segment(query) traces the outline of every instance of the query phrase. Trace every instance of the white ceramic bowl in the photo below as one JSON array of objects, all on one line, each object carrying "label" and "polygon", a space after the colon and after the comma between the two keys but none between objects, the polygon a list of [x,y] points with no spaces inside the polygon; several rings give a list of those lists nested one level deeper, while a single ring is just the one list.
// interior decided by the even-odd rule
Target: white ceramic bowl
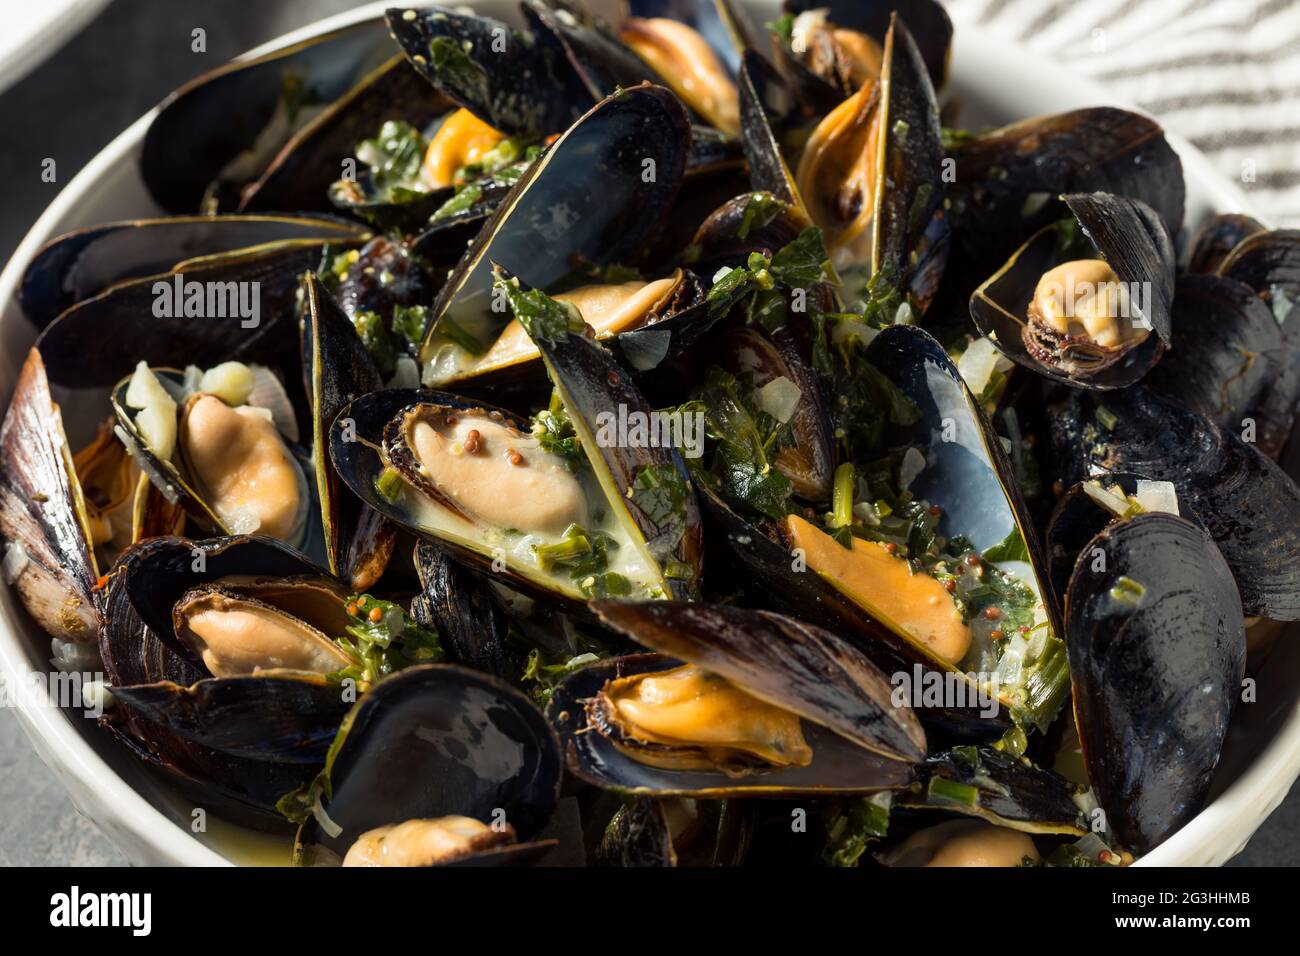
[{"label": "white ceramic bowl", "polygon": [[[26,703],[19,706],[20,721],[42,760],[62,779],[79,811],[95,821],[134,863],[216,865],[227,862],[287,862],[286,846],[210,819],[206,834],[191,833],[190,808],[80,714]],[[1141,861],[1141,865],[1219,865],[1238,853],[1266,816],[1279,804],[1300,771],[1300,640],[1278,641],[1259,677],[1259,703],[1241,707],[1233,725],[1210,805],[1181,831]],[[122,132],[63,190],[30,231],[0,277],[0,395],[7,404],[18,368],[34,336],[17,304],[16,291],[24,267],[43,242],[73,228],[157,212],[139,177],[135,160],[152,113]],[[974,25],[957,24],[950,93],[961,99],[963,124],[971,128],[1080,107],[1115,103],[1101,87],[1061,73],[1056,66],[1022,50],[1010,50]],[[48,670],[49,641],[26,617],[7,588],[0,588],[0,667],[10,679]],[[1187,184],[1187,221],[1194,225],[1212,211],[1250,211],[1242,194],[1189,145],[1170,137],[1183,160]],[[253,56],[382,12],[389,3],[368,5],[286,36],[249,54]],[[506,0],[480,0],[472,5],[501,18],[511,19],[516,5]],[[776,3],[764,0],[749,4],[756,21],[771,18]]]}]

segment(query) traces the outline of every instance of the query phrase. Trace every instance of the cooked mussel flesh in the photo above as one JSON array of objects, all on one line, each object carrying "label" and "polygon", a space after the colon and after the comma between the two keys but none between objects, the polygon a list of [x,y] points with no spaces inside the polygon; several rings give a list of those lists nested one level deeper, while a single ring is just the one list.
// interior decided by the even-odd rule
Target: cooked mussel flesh
[{"label": "cooked mussel flesh", "polygon": [[970,301],[970,312],[978,328],[1013,361],[1069,384],[1109,389],[1133,383],[1157,362],[1170,339],[1175,265],[1172,242],[1161,218],[1142,202],[1106,194],[1061,196],[1074,217],[1044,228],[1025,243],[1002,269],[977,289]]}]

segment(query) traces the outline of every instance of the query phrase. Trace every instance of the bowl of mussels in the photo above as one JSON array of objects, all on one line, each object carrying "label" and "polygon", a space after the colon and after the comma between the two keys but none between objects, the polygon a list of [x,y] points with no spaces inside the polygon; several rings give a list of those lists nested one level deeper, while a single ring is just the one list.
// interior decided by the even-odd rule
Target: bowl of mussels
[{"label": "bowl of mussels", "polygon": [[54,202],[4,271],[0,518],[5,579],[0,659],[32,688],[18,711],[30,738],[85,811],[137,862],[395,866],[498,865],[1107,866],[1222,863],[1240,849],[1300,771],[1300,660],[1287,624],[1300,618],[1300,497],[1286,453],[1300,398],[1300,234],[1268,228],[1194,150],[1096,89],[951,20],[938,2],[522,2],[365,9],[294,34],[191,81],[122,134]]}]

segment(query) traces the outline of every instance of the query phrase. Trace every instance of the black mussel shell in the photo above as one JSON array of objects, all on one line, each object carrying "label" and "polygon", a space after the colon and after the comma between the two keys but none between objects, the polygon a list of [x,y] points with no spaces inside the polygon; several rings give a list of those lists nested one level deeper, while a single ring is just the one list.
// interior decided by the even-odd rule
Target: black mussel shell
[{"label": "black mussel shell", "polygon": [[[565,280],[582,261],[595,266],[630,261],[671,207],[683,175],[690,144],[689,124],[677,98],[661,87],[646,85],[623,91],[602,101],[567,131],[521,178],[459,262],[434,301],[419,358],[427,364],[445,344],[445,323],[452,323],[487,347],[505,324],[503,316],[493,310],[492,291],[494,263],[508,268],[529,286],[546,290]],[[451,370],[438,381],[454,381],[463,374]],[[653,166],[655,174],[647,183],[641,172]]]},{"label": "black mussel shell", "polygon": [[749,169],[749,178],[753,190],[769,193],[798,211],[798,215],[805,223],[810,220],[798,192],[792,172],[782,154],[779,137],[796,119],[797,106],[793,95],[783,79],[763,57],[753,50],[746,50],[738,79],[742,144]]},{"label": "black mussel shell", "polygon": [[198,667],[202,666],[175,633],[172,616],[173,609],[187,590],[232,575],[245,575],[273,579],[298,576],[330,578],[327,573],[295,550],[273,539],[260,536],[240,536],[194,540],[174,536],[153,539],[134,546],[118,563],[113,575],[121,579],[132,606],[145,626],[167,646]]},{"label": "black mussel shell", "polygon": [[950,193],[956,242],[962,253],[989,274],[1031,235],[1066,214],[1058,196],[1070,193],[1105,192],[1142,201],[1160,214],[1171,236],[1177,236],[1183,224],[1185,189],[1180,159],[1167,142],[1160,126],[1148,117],[1120,109],[1102,106],[1026,120],[978,137],[955,148],[956,172]]},{"label": "black mussel shell", "polygon": [[493,594],[490,582],[425,541],[417,545],[414,560],[422,589],[418,603],[413,604],[412,611],[422,625],[436,630],[449,661],[485,672],[510,682],[517,681],[525,671],[526,659],[509,635],[509,621]]},{"label": "black mussel shell", "polygon": [[54,638],[84,643],[95,640],[102,621],[100,598],[95,589],[99,574],[93,549],[87,537],[84,507],[60,410],[52,396],[40,350],[33,348],[22,366],[0,430],[0,535],[24,556],[21,565],[7,575],[10,584],[32,617]]},{"label": "black mussel shell", "polygon": [[826,9],[828,22],[836,26],[864,33],[883,45],[894,16],[905,23],[913,36],[931,82],[936,89],[943,87],[946,78],[953,31],[952,23],[942,5],[933,0],[817,0],[785,0],[784,10],[796,14],[818,9]]},{"label": "black mussel shell", "polygon": [[1249,236],[1265,230],[1265,226],[1251,216],[1233,213],[1223,213],[1209,217],[1196,232],[1190,243],[1191,250],[1188,263],[1188,272],[1195,274],[1213,274],[1218,273],[1223,261],[1231,251]]},{"label": "black mussel shell", "polygon": [[[101,717],[100,724],[142,761],[169,777],[196,806],[207,808],[230,820],[261,830],[284,831],[289,825],[275,805],[284,794],[311,781],[317,767],[305,762],[257,759],[213,749],[133,706],[124,700]],[[209,678],[205,670],[161,640],[142,620],[128,592],[126,567],[133,554],[147,554],[154,544],[148,541],[127,552],[110,575],[103,593],[107,625],[100,630],[99,647],[106,678],[114,693],[121,688],[142,688],[168,681],[186,688]],[[254,732],[253,743],[263,739],[245,718],[240,727]]]},{"label": "black mussel shell", "polygon": [[1065,483],[1075,483],[1096,472],[1129,472],[1175,485],[1179,509],[1207,529],[1234,575],[1246,614],[1280,620],[1300,620],[1300,567],[1294,557],[1300,550],[1300,489],[1270,458],[1200,415],[1138,386],[1103,394],[1076,390],[1050,410],[1052,441]]},{"label": "black mussel shell", "polygon": [[795,443],[781,449],[776,455],[775,466],[790,480],[795,498],[815,504],[829,503],[838,450],[821,378],[803,357],[788,326],[766,334],[756,326],[729,329],[710,341],[708,353],[714,356],[718,365],[734,375],[751,375],[754,387],[761,387],[779,378],[785,378],[799,388],[799,401],[789,420]]},{"label": "black mussel shell", "polygon": [[992,747],[959,746],[927,758],[918,768],[918,784],[895,797],[894,805],[915,809],[932,809],[982,818],[993,824],[1030,833],[1083,835],[1088,829],[1075,799],[1076,789],[1057,774],[1036,766],[1026,759]]},{"label": "black mussel shell", "polygon": [[[421,130],[452,108],[448,100],[432,88],[399,53],[365,78],[301,130],[283,148],[258,179],[243,190],[239,212],[284,209],[332,211],[337,205],[344,211],[354,211],[333,201],[331,185],[339,180],[344,161],[353,157],[357,144],[375,135],[387,120],[402,120]],[[382,226],[392,225],[386,221],[377,221]],[[363,209],[353,209],[364,216]]]},{"label": "black mussel shell", "polygon": [[383,573],[395,543],[396,529],[347,491],[324,450],[328,447],[329,431],[340,410],[356,398],[380,388],[379,373],[347,317],[321,287],[313,274],[304,276],[305,315],[301,327],[303,355],[312,425],[313,470],[320,507],[325,550],[330,572],[347,581],[353,590],[364,591],[373,585]]},{"label": "black mussel shell", "polygon": [[[1160,217],[1142,202],[1108,193],[1066,195],[1061,197],[1090,242],[1095,255],[1077,254],[1073,231],[1049,225],[1030,238],[999,271],[982,284],[970,298],[970,313],[979,332],[989,337],[1001,352],[1018,364],[1041,375],[1072,386],[1096,389],[1113,389],[1131,385],[1146,374],[1161,357],[1171,337],[1175,276],[1175,256],[1172,242]],[[1117,359],[1090,372],[1072,371],[1042,360],[1030,352],[1025,340],[1030,305],[1041,276],[1064,261],[1087,257],[1105,259],[1124,287],[1145,300],[1141,312],[1149,332],[1144,341],[1132,346]]]},{"label": "black mussel shell", "polygon": [[118,282],[167,272],[179,262],[287,240],[358,241],[366,236],[364,229],[353,223],[322,217],[271,215],[239,216],[183,216],[109,223],[64,234],[46,244],[27,266],[19,292],[24,314],[41,330],[72,305],[95,296]]},{"label": "black mussel shell", "polygon": [[[597,440],[597,428],[602,419],[634,415],[648,422],[653,409],[628,373],[616,362],[612,354],[594,340],[570,330],[554,338],[541,333],[532,337],[541,352],[549,376],[575,430],[580,443],[605,487],[611,508],[620,508],[648,546],[649,553],[663,570],[672,565],[676,570],[663,576],[671,597],[688,598],[699,590],[704,560],[701,518],[689,473],[678,448]],[[611,486],[618,498],[609,494]]]},{"label": "black mussel shell", "polygon": [[[1139,509],[1132,508],[1127,498],[1138,495],[1143,476],[1125,473],[1111,473],[1098,475],[1075,484],[1059,498],[1050,518],[1045,538],[1051,581],[1058,605],[1064,605],[1067,588],[1077,560],[1085,547],[1096,535],[1118,518],[1129,517]],[[1094,495],[1115,489],[1126,498],[1123,502],[1107,497],[1100,501]]]},{"label": "black mussel shell", "polygon": [[145,719],[163,725],[181,737],[217,751],[244,758],[282,763],[321,764],[350,703],[340,685],[314,675],[207,678],[187,686],[171,680],[111,688],[114,699],[125,703]]},{"label": "black mussel shell", "polygon": [[326,768],[329,784],[318,810],[299,830],[295,857],[305,863],[335,856],[341,859],[362,834],[380,826],[456,814],[511,825],[522,841],[535,837],[550,817],[558,799],[563,763],[557,739],[540,712],[523,694],[497,679],[463,667],[445,664],[412,666],[383,680],[358,702],[344,722]]},{"label": "black mussel shell", "polygon": [[1286,444],[1300,408],[1300,309],[1295,308],[1300,299],[1300,230],[1273,230],[1252,234],[1241,241],[1220,264],[1219,274],[1251,286],[1268,307],[1283,330],[1283,344],[1280,372],[1261,400],[1257,411],[1260,422],[1259,448],[1272,457],[1278,457]]},{"label": "black mussel shell", "polygon": [[608,682],[638,673],[665,670],[680,666],[679,661],[656,654],[634,654],[602,660],[582,668],[554,689],[546,715],[559,734],[569,771],[587,783],[630,796],[714,798],[803,794],[868,793],[905,788],[914,777],[909,763],[878,755],[821,726],[804,722],[804,735],[814,754],[812,764],[734,778],[720,771],[669,770],[643,765],[618,750],[607,738],[589,728],[584,702],[598,694]]},{"label": "black mussel shell", "polygon": [[882,106],[883,159],[876,171],[874,228],[871,259],[872,273],[886,276],[892,285],[902,290],[917,316],[924,315],[939,288],[949,255],[950,227],[946,204],[947,187],[943,174],[945,155],[935,94],[916,44],[899,14],[892,15],[884,47],[884,68],[881,79],[882,88],[888,91]]},{"label": "black mussel shell", "polygon": [[446,6],[422,9],[394,8],[386,13],[389,30],[414,68],[428,81],[461,106],[500,132],[539,139],[567,128],[593,104],[591,94],[551,33],[522,32],[489,17],[457,12]]},{"label": "black mussel shell", "polygon": [[584,9],[581,5],[554,0],[521,0],[524,14],[540,46],[554,46],[579,79],[590,97],[589,106],[618,90],[657,79],[653,70],[615,35],[610,26]]},{"label": "black mussel shell", "polygon": [[[238,201],[238,190],[261,173],[261,168],[251,169],[227,182],[220,182],[237,159],[254,146],[276,148],[293,133],[292,122],[285,122],[280,143],[258,143],[277,114],[298,105],[297,115],[309,115],[302,107],[333,102],[392,54],[381,20],[375,19],[346,27],[248,61],[235,61],[197,78],[170,95],[160,107],[145,136],[140,159],[141,174],[155,200],[170,213],[196,213],[207,198],[226,210]],[[273,158],[268,154],[260,165],[264,166]]]},{"label": "black mussel shell", "polygon": [[830,632],[778,614],[723,605],[671,601],[633,602],[606,599],[592,602],[592,607],[602,622],[645,647],[688,662],[720,676],[758,698],[833,731],[872,753],[907,762],[918,760],[925,754],[925,734],[910,707],[893,703],[888,677],[847,641]]},{"label": "black mussel shell", "polygon": [[326,582],[325,588],[338,594],[340,605],[346,592],[301,555],[271,539],[246,537],[194,541],[166,536],[138,544],[123,555],[111,574],[125,601],[107,624],[101,643],[105,658],[128,659],[138,652],[132,648],[136,625],[146,628],[149,640],[159,645],[141,673],[111,674],[113,696],[125,702],[136,715],[204,748],[236,757],[277,763],[320,764],[351,701],[346,687],[315,674],[271,674],[253,677],[213,678],[175,634],[173,607],[190,588],[230,575],[251,575],[266,584],[300,576]]},{"label": "black mussel shell", "polygon": [[1179,278],[1173,304],[1173,331],[1168,352],[1145,379],[1147,387],[1202,414],[1223,428],[1238,430],[1244,426],[1243,418],[1255,409],[1277,380],[1283,360],[1283,332],[1266,305],[1244,283],[1214,275],[1190,275]]},{"label": "black mussel shell", "polygon": [[[231,360],[289,367],[297,362],[299,351],[295,312],[300,275],[317,267],[326,242],[316,239],[285,241],[179,263],[170,273],[124,282],[72,307],[46,328],[37,341],[51,384],[72,388],[111,388],[134,370],[140,360],[152,367],[183,368],[201,354],[214,363]],[[258,315],[244,318],[230,296],[229,289],[252,289]],[[216,298],[216,314],[209,314],[209,301]],[[142,329],[142,316],[149,320]]]},{"label": "black mussel shell", "polygon": [[1096,537],[1091,545],[1105,552],[1104,571],[1082,555],[1070,583],[1066,614],[1076,720],[1090,781],[1109,828],[1123,844],[1144,853],[1163,841],[1199,811],[1205,799],[1245,670],[1245,638],[1241,605],[1229,570],[1209,536],[1197,526],[1172,515],[1151,513],[1120,521]]}]

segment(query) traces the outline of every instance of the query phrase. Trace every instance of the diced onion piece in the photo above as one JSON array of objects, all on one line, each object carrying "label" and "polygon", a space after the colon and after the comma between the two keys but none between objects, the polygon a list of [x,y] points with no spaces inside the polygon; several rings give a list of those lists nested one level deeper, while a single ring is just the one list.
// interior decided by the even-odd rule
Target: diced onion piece
[{"label": "diced onion piece", "polygon": [[800,388],[790,379],[781,375],[756,390],[755,396],[760,409],[784,424],[789,421],[797,409],[802,394]]},{"label": "diced onion piece", "polygon": [[1082,486],[1084,491],[1093,501],[1106,510],[1116,515],[1123,515],[1129,511],[1130,504],[1126,496],[1118,492],[1118,487],[1114,491],[1097,481],[1087,481]]},{"label": "diced onion piece", "polygon": [[1137,482],[1137,490],[1134,496],[1145,511],[1152,512],[1161,512],[1176,515],[1180,514],[1177,494],[1175,486],[1171,482],[1140,479]]},{"label": "diced onion piece", "polygon": [[214,395],[232,407],[237,407],[245,404],[253,390],[255,382],[253,371],[245,364],[229,360],[205,371],[199,383],[199,391]]},{"label": "diced onion piece", "polygon": [[977,397],[982,395],[987,387],[995,371],[1006,371],[1012,363],[994,345],[988,337],[982,337],[973,341],[963,353],[957,363],[959,371],[972,393]]},{"label": "diced onion piece", "polygon": [[160,403],[149,405],[138,412],[135,418],[135,426],[136,430],[150,451],[160,460],[170,461],[175,450],[177,435],[177,420],[175,404],[168,395],[167,406]]},{"label": "diced onion piece", "polygon": [[902,490],[908,490],[913,480],[924,470],[926,464],[925,457],[916,447],[909,447],[905,453],[900,464],[900,485]]},{"label": "diced onion piece", "polygon": [[125,399],[128,406],[134,409],[145,409],[155,406],[167,408],[174,414],[176,406],[175,400],[158,379],[145,362],[141,361],[137,366],[128,385]]}]

